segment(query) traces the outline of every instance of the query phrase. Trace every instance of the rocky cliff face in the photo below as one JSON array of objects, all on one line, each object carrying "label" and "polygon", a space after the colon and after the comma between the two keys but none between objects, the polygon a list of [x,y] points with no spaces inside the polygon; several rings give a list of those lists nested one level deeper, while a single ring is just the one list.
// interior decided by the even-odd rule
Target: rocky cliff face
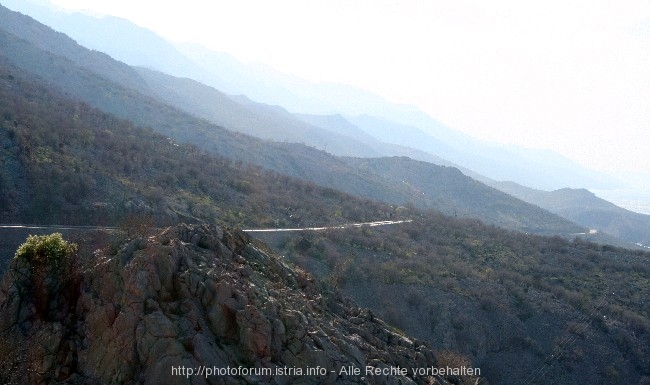
[{"label": "rocky cliff face", "polygon": [[[307,274],[292,267],[241,232],[212,227],[179,225],[147,239],[138,239],[125,244],[114,254],[99,250],[85,263],[74,261],[58,266],[47,266],[36,269],[24,261],[14,259],[2,282],[0,294],[0,330],[5,343],[0,352],[2,382],[12,383],[135,384],[262,384],[324,383],[433,384],[460,383],[458,378],[433,375],[414,375],[412,369],[436,368],[436,359],[428,346],[393,330],[367,310],[360,309]],[[380,369],[379,373],[368,374],[365,369],[370,366]]]}]

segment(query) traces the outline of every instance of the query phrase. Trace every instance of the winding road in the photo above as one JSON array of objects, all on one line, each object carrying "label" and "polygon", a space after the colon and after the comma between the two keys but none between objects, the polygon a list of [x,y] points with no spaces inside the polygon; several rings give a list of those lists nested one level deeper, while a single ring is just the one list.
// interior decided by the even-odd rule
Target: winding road
[{"label": "winding road", "polygon": [[[319,231],[341,229],[365,227],[371,227],[391,225],[412,222],[412,220],[385,221],[381,221],[354,223],[332,226],[297,228],[278,228],[256,229],[243,229],[242,231],[250,233],[263,232],[275,232],[310,231]],[[52,225],[31,225],[9,224],[0,225],[0,229],[30,229],[73,230],[103,230],[110,231],[117,230],[117,227],[97,226],[74,226]]]},{"label": "winding road", "polygon": [[404,223],[409,223],[413,220],[400,220],[396,221],[380,221],[370,222],[354,223],[334,226],[318,227],[296,228],[282,228],[260,229],[245,229],[241,231],[254,233],[255,232],[278,232],[301,231],[318,231],[340,229],[352,228],[365,227],[370,227],[390,225]]}]

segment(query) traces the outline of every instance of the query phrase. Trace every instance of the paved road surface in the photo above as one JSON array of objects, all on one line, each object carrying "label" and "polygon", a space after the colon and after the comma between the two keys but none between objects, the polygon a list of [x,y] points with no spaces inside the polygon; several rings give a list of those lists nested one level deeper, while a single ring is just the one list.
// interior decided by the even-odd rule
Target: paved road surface
[{"label": "paved road surface", "polygon": [[317,231],[337,229],[341,229],[361,227],[371,227],[389,225],[412,222],[412,220],[400,220],[398,221],[378,221],[372,222],[354,223],[334,226],[320,227],[294,228],[283,228],[261,229],[244,229],[243,232],[277,232],[300,231]]},{"label": "paved road surface", "polygon": [[[320,227],[292,228],[281,228],[259,229],[245,229],[242,231],[251,233],[260,232],[279,232],[302,231],[317,231],[352,228],[365,227],[372,227],[389,225],[412,222],[412,220],[400,220],[396,221],[380,221],[357,223],[353,223],[341,225]],[[109,231],[116,230],[116,227],[81,226],[70,226],[48,225],[30,225],[9,224],[5,225],[0,225],[0,229],[40,229],[63,230],[73,230],[77,229],[84,230],[105,230]]]}]

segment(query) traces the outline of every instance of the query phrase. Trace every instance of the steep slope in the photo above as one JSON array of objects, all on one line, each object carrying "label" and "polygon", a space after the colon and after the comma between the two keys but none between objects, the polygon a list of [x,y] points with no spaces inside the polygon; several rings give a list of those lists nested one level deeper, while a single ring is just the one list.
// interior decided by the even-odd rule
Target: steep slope
[{"label": "steep slope", "polygon": [[[51,87],[55,87],[98,108],[134,122],[138,125],[150,127],[175,141],[195,144],[199,149],[235,160],[257,165],[291,176],[311,181],[320,185],[338,189],[357,196],[399,204],[410,202],[421,207],[436,207],[422,200],[422,193],[408,186],[387,180],[378,174],[352,167],[344,160],[302,145],[268,142],[232,132],[201,120],[130,88],[129,82],[117,84],[77,65],[71,60],[40,49],[9,33],[0,31],[0,43],[3,48],[2,61],[27,71],[22,77],[41,77]],[[33,23],[30,29],[39,29],[38,36],[47,36],[48,29],[28,19],[23,24]],[[478,217],[491,223],[508,224],[496,215]],[[80,52],[72,56],[83,56],[81,52],[92,53],[68,41],[69,46]],[[96,54],[110,63],[102,67],[119,67],[119,63],[114,63],[106,55]],[[538,228],[546,230],[554,225],[540,222]],[[446,197],[432,197],[444,201]],[[515,213],[511,215],[515,217],[525,213]],[[150,89],[147,94],[155,94]],[[127,160],[121,159],[120,164]]]},{"label": "steep slope", "polygon": [[278,106],[270,106],[246,100],[241,104],[242,98],[231,98],[215,89],[189,79],[181,79],[143,68],[137,68],[138,72],[147,83],[149,87],[160,100],[223,127],[259,138],[281,142],[303,143],[336,155],[365,156],[378,156],[382,155],[364,142],[343,134],[327,131],[299,120]]},{"label": "steep slope", "polygon": [[[453,216],[485,218],[487,223],[493,223],[508,228],[515,228],[530,232],[554,234],[559,229],[566,234],[580,232],[582,228],[549,212],[538,207],[519,200],[514,200],[508,195],[464,175],[458,169],[433,165],[429,163],[417,161],[407,158],[382,158],[369,160],[365,159],[349,159],[350,163],[359,168],[382,176],[393,183],[406,185],[417,191],[423,196],[422,200],[429,207]],[[523,214],[513,217],[514,212]]]},{"label": "steep slope", "polygon": [[[64,35],[57,33],[28,17],[14,13],[0,6],[0,41],[3,61],[47,82],[50,87],[58,89],[95,107],[119,117],[131,120],[138,125],[150,127],[176,140],[208,146],[215,151],[238,153],[245,147],[248,137],[242,137],[189,115],[173,107],[164,104],[154,98],[153,93],[134,69],[103,54],[85,49]],[[95,66],[75,62],[75,58],[86,56],[93,58],[88,63],[99,63]],[[14,24],[19,26],[15,29],[6,29],[5,25],[9,26]],[[59,40],[63,40],[63,48],[57,48]],[[209,135],[212,139],[205,143]],[[115,71],[107,70],[114,67]]]},{"label": "steep slope", "polygon": [[631,243],[650,246],[650,215],[639,214],[622,208],[602,199],[585,189],[563,189],[552,191],[542,191],[529,188],[512,183],[502,182],[495,182],[493,186],[518,198],[548,210],[583,226],[610,234]]},{"label": "steep slope", "polygon": [[[384,191],[389,185],[375,176],[362,174],[346,167],[344,163],[320,151],[314,150],[303,145],[272,143],[232,132],[199,119],[128,88],[129,83],[117,84],[79,67],[68,59],[43,51],[11,34],[0,31],[0,41],[4,61],[28,72],[23,78],[37,76],[53,86],[102,110],[132,121],[138,125],[149,127],[176,141],[194,144],[201,149],[235,160],[255,164],[290,175],[330,186],[333,181],[349,187],[360,195],[368,191]],[[408,197],[408,192],[401,191],[397,193]],[[82,46],[76,49],[83,50]]]},{"label": "steep slope", "polygon": [[182,76],[190,72],[196,74],[201,73],[201,68],[177,51],[172,44],[155,33],[139,26],[125,19],[109,16],[98,17],[80,12],[72,12],[62,9],[46,0],[3,0],[4,6],[32,17],[42,23],[73,38],[78,43],[93,50],[107,53],[116,60],[135,66],[141,66],[158,69],[177,76]]},{"label": "steep slope", "polygon": [[[0,89],[4,120],[1,126],[7,141],[1,188],[7,203],[3,212],[5,220],[24,222],[80,224],[116,224],[122,216],[130,214],[150,214],[163,223],[179,220],[223,220],[230,224],[284,227],[319,225],[336,222],[382,219],[396,214],[394,206],[367,203],[342,194],[250,167],[243,167],[133,126],[77,102],[64,99],[59,94],[20,78],[17,69],[1,71],[5,86]],[[280,145],[289,155],[284,159],[295,159],[293,164],[280,163],[271,158],[264,158],[265,149],[250,152],[248,159],[255,159],[255,163],[271,165],[278,171],[294,175],[301,169],[300,177],[359,196],[368,197],[398,205],[407,202],[426,208],[434,208],[448,213],[481,217],[490,223],[543,232],[582,233],[580,228],[561,221],[529,205],[477,183],[456,170],[401,158],[372,159],[338,158],[299,145],[269,144],[264,147],[271,150]]]},{"label": "steep slope", "polygon": [[398,145],[381,142],[352,125],[342,128],[348,122],[342,117],[336,120],[329,119],[325,116],[307,115],[295,115],[276,105],[269,105],[255,102],[243,95],[233,96],[226,95],[217,90],[187,78],[181,79],[144,68],[136,68],[157,98],[175,107],[223,127],[259,138],[280,142],[302,143],[338,156],[376,157],[383,156],[406,156],[440,165],[456,166],[450,162],[426,152]]},{"label": "steep slope", "polygon": [[291,111],[314,114],[327,114],[338,113],[350,116],[368,115],[376,119],[395,122],[402,126],[411,126],[442,142],[449,152],[434,152],[429,142],[424,150],[418,146],[431,141],[421,141],[420,133],[414,136],[404,134],[399,138],[406,146],[418,148],[496,180],[512,180],[525,185],[543,189],[555,189],[565,187],[587,187],[594,188],[615,185],[619,183],[611,177],[588,170],[553,153],[520,148],[499,146],[477,140],[443,125],[413,106],[397,105],[369,92],[347,85],[328,83],[315,83],[280,73],[262,65],[243,64],[226,53],[216,53],[192,44],[177,44],[174,48],[164,39],[123,19],[110,17],[98,18],[76,13],[66,13],[42,6],[17,3],[13,0],[7,4],[33,15],[43,22],[67,33],[86,46],[106,52],[112,56],[133,65],[143,65],[178,76],[192,78],[231,94],[244,94],[257,101],[273,105],[281,105]]},{"label": "steep slope", "polygon": [[496,180],[511,180],[529,186],[542,189],[554,189],[566,187],[582,187],[615,186],[618,182],[612,178],[584,168],[572,161],[548,150],[524,149],[518,147],[486,143],[464,135],[451,136],[438,133],[438,123],[429,118],[417,119],[414,124],[405,124],[389,119],[366,115],[348,116],[347,119],[361,129],[383,141],[413,147],[436,155],[486,177]]},{"label": "steep slope", "polygon": [[580,240],[567,241],[557,237],[541,237],[506,231],[471,220],[430,214],[409,223],[393,227],[358,229],[343,232],[259,234],[263,239],[301,267],[338,285],[346,294],[406,332],[441,348],[459,350],[481,369],[490,382],[505,385],[537,384],[544,385],[569,384],[643,384],[650,380],[650,302],[650,253],[597,245]]},{"label": "steep slope", "polygon": [[24,223],[93,224],[115,225],[126,215],[149,215],[162,224],[181,220],[213,222],[218,219],[232,225],[289,227],[371,220],[390,217],[396,210],[389,205],[369,202],[326,188],[206,153],[193,146],[182,144],[92,108],[78,101],[68,99],[12,67],[3,67],[0,59],[0,133],[3,155],[0,164],[0,193],[4,204],[0,209],[4,221]]},{"label": "steep slope", "polygon": [[[190,79],[180,79],[141,67],[136,69],[139,77],[132,73],[132,69],[117,62],[106,61],[111,65],[99,65],[103,58],[87,59],[95,57],[85,53],[75,44],[62,38],[50,39],[47,32],[23,16],[13,14],[3,18],[7,30],[33,43],[38,47],[56,55],[69,58],[72,62],[142,94],[155,97],[169,104],[228,129],[266,139],[307,144],[337,155],[360,156],[382,156],[381,152],[349,136],[332,133],[304,123],[280,108],[268,106],[248,100],[242,105],[220,92]],[[74,15],[33,5],[26,10],[35,12],[52,25],[61,27],[92,47],[105,50],[130,63],[159,68],[173,74],[191,73],[196,77],[196,65],[176,52],[171,45],[151,32],[133,25],[124,19],[105,17],[100,19],[80,14]],[[113,32],[120,30],[119,36],[137,36],[128,40],[127,48],[116,43]],[[152,51],[149,55],[142,55],[143,51],[136,48],[133,44],[142,44]]]},{"label": "steep slope", "polygon": [[[363,310],[302,271],[293,268],[259,243],[254,243],[242,232],[206,226],[196,227],[180,225],[145,239],[137,239],[121,246],[115,254],[100,249],[93,255],[61,258],[56,264],[16,257],[2,282],[0,293],[0,327],[4,343],[0,350],[3,384],[12,380],[28,384],[63,382],[77,384],[141,383],[146,384],[215,384],[358,383],[407,384],[448,383],[439,376],[414,376],[411,368],[431,368],[437,365],[433,352],[423,343],[397,333],[367,310]],[[364,372],[367,366],[379,368],[401,367],[408,371],[403,375],[369,375]],[[352,367],[364,370],[362,375],[341,374],[341,369]],[[318,368],[316,374],[306,372]]]},{"label": "steep slope", "polygon": [[[105,78],[118,84],[129,84],[130,88],[140,92],[146,90],[146,84],[131,67],[111,59],[108,55],[95,51],[84,49],[66,35],[44,26],[30,17],[11,11],[0,5],[0,22],[4,31],[8,31],[12,34],[32,44],[39,49],[60,57],[64,57],[81,68],[98,74]],[[5,54],[9,55],[16,54],[10,44]],[[29,60],[33,57],[22,58],[15,56],[15,60]],[[43,64],[36,62],[32,64],[35,67]],[[4,40],[5,45],[8,40]]]}]

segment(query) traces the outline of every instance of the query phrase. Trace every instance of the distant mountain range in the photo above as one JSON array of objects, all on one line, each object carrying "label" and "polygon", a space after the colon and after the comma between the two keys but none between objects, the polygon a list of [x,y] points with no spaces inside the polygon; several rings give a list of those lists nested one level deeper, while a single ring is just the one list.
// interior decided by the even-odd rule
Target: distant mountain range
[{"label": "distant mountain range", "polygon": [[[288,175],[317,183],[322,186],[334,188],[361,197],[384,201],[397,205],[409,203],[422,208],[434,208],[453,213],[452,207],[458,207],[457,212],[481,219],[488,223],[525,231],[566,234],[584,232],[583,228],[553,215],[539,215],[537,209],[497,191],[481,187],[481,192],[465,194],[461,196],[486,201],[463,201],[445,194],[444,190],[437,190],[437,194],[423,195],[421,189],[360,167],[348,158],[339,158],[303,145],[287,143],[263,141],[226,130],[207,121],[189,115],[183,108],[191,108],[179,99],[164,101],[160,97],[161,90],[170,85],[160,80],[174,82],[173,92],[184,92],[183,87],[175,88],[178,83],[201,88],[209,98],[218,98],[223,102],[218,106],[241,122],[252,119],[266,120],[267,115],[237,115],[250,110],[250,106],[237,105],[216,91],[200,86],[195,82],[163,76],[124,65],[103,54],[85,49],[64,36],[55,32],[26,17],[4,9],[0,14],[3,28],[11,27],[12,33],[0,30],[0,42],[3,48],[2,54],[5,61],[39,77],[49,84],[104,111],[153,129],[177,141],[192,143],[207,151],[235,160],[257,165]],[[461,174],[439,173],[441,177],[453,174],[455,180],[448,183],[458,189],[475,189],[478,184],[472,179]],[[275,107],[257,105],[255,112],[266,109],[269,116],[291,117]],[[506,205],[492,206],[486,202],[495,195],[501,196]],[[449,182],[442,179],[437,183],[444,185]],[[484,207],[491,207],[497,211],[486,211]],[[428,165],[432,170],[441,166]],[[399,157],[392,160],[399,163]],[[273,121],[269,118],[265,124]]]},{"label": "distant mountain range", "polygon": [[[400,124],[427,141],[426,118],[406,109],[397,109],[413,119],[401,121],[375,114],[321,113],[294,115],[282,107],[227,94],[188,78],[175,77],[141,66],[128,66],[104,53],[84,48],[63,34],[0,6],[0,218],[9,222],[118,226],[113,234],[81,235],[77,267],[35,260],[37,269],[23,263],[3,235],[0,258],[12,261],[0,297],[5,302],[0,355],[0,382],[64,382],[74,384],[128,380],[164,382],[169,365],[206,363],[250,367],[261,364],[333,367],[343,362],[412,365],[425,365],[417,359],[428,351],[404,333],[423,339],[436,349],[437,365],[481,366],[489,382],[507,385],[576,383],[644,384],[650,371],[649,253],[615,247],[605,242],[627,245],[642,238],[621,242],[601,232],[591,235],[593,221],[583,226],[483,183],[497,183],[467,169],[429,163],[430,153],[377,138],[382,127]],[[499,187],[575,218],[600,211],[605,219],[620,214],[620,235],[632,231],[628,215],[580,189],[546,193],[510,185]],[[400,225],[335,230],[268,233],[268,246],[226,227],[285,228],[411,218]],[[384,379],[338,377],[334,383],[381,383]],[[340,289],[371,311],[341,302]],[[203,223],[178,226],[148,234],[151,227],[183,222]],[[270,381],[223,376],[223,382],[265,383]],[[336,156],[334,152],[367,151],[365,156]],[[478,384],[478,379],[453,378],[453,383]],[[455,133],[439,132],[442,145]],[[323,378],[303,378],[304,383],[321,383]],[[376,315],[386,319],[394,328],[377,320]],[[315,281],[306,270],[328,282]]]},{"label": "distant mountain range", "polygon": [[650,216],[630,211],[617,206],[612,203],[598,197],[586,189],[572,189],[566,188],[548,192],[529,188],[510,182],[498,182],[489,184],[518,198],[543,208],[588,228],[604,232],[631,243],[650,247]]},{"label": "distant mountain range", "polygon": [[[32,45],[6,37],[6,53],[10,54],[12,49],[22,52],[11,57],[14,63],[37,73],[63,89],[106,111],[156,129],[178,140],[189,141],[228,157],[248,162],[364,197],[398,203],[409,202],[421,208],[433,208],[451,214],[477,217],[487,222],[518,230],[551,233],[583,233],[584,229],[563,222],[556,217],[534,214],[535,210],[494,192],[489,192],[467,178],[465,184],[441,179],[436,185],[443,185],[448,182],[455,187],[445,190],[432,188],[433,175],[442,176],[431,166],[420,168],[420,173],[404,172],[395,164],[404,163],[394,157],[391,175],[383,169],[366,165],[364,172],[359,169],[361,162],[339,159],[301,147],[278,143],[264,147],[264,151],[251,153],[244,150],[252,138],[237,137],[210,127],[211,123],[226,128],[276,142],[304,143],[337,155],[361,157],[402,156],[439,165],[458,167],[463,173],[527,202],[544,208],[566,219],[634,243],[648,244],[645,228],[636,226],[647,222],[645,216],[623,211],[603,210],[596,212],[579,199],[574,199],[572,210],[558,210],[537,199],[529,199],[529,194],[515,194],[508,186],[448,160],[468,158],[469,154],[446,144],[453,137],[464,142],[470,149],[476,142],[449,130],[437,130],[444,139],[437,139],[418,127],[368,115],[328,115],[292,114],[280,107],[255,102],[244,96],[231,96],[187,78],[178,78],[142,67],[128,67],[100,53],[87,51],[62,35],[46,31],[15,15],[4,17],[4,26],[30,41]],[[544,175],[545,169],[537,166],[553,158],[553,154],[532,153],[538,161],[524,162],[513,154],[516,149],[492,151],[491,155],[478,146],[470,152],[486,166],[503,154],[512,154],[511,159],[501,158],[502,169],[518,170],[519,174]],[[101,31],[115,31],[112,27],[149,36],[143,40],[173,58],[174,47],[151,32],[116,18],[103,18]],[[563,170],[552,177],[559,181],[567,179],[580,180],[581,169],[562,158],[555,156],[554,168]],[[65,24],[70,20],[93,21],[93,17],[80,14],[68,14],[37,7],[43,15],[58,16],[52,20]],[[419,123],[429,122],[429,128],[438,124],[420,113]],[[600,233],[601,241],[623,244]],[[110,80],[108,84],[91,75],[89,71]],[[205,121],[195,121],[180,111],[185,111]],[[408,184],[398,180],[402,174],[410,177]],[[177,107],[175,111],[163,106],[160,102]],[[469,189],[465,195],[453,189]],[[118,94],[130,94],[128,101]],[[48,51],[57,58],[46,58]],[[176,68],[188,68],[189,62]],[[86,28],[88,23],[80,23],[80,28]],[[445,159],[434,154],[446,154]],[[130,52],[143,52],[131,48]],[[204,51],[205,57],[213,55]],[[206,141],[206,135],[214,138]],[[498,201],[502,204],[485,203]]]},{"label": "distant mountain range", "polygon": [[[444,165],[455,164],[495,180],[511,180],[524,185],[547,190],[568,187],[608,188],[620,184],[615,179],[586,169],[553,152],[500,146],[482,142],[444,126],[414,107],[393,104],[378,96],[354,87],[338,84],[310,82],[281,73],[260,65],[243,64],[227,54],[213,52],[199,46],[188,44],[173,44],[151,32],[122,19],[111,17],[99,18],[79,13],[65,12],[42,0],[19,1],[4,1],[11,8],[24,11],[56,29],[69,35],[86,47],[104,52],[125,63],[155,69],[175,76],[191,78],[231,95],[244,95],[258,102],[282,106],[291,112],[325,115],[338,114],[354,117],[362,115],[354,124],[370,120],[372,135],[384,142],[415,148],[435,156]],[[303,134],[309,139],[303,143],[316,146],[324,145],[322,135]],[[388,131],[401,130],[398,139]],[[328,146],[327,150],[337,154],[335,146]],[[378,155],[406,155],[389,152]]]}]

